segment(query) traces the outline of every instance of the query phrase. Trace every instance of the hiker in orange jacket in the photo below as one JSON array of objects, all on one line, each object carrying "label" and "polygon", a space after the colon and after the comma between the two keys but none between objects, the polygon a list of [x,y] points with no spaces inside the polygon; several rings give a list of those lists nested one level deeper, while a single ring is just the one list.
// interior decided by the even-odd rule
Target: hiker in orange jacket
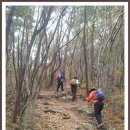
[{"label": "hiker in orange jacket", "polygon": [[102,110],[104,105],[104,102],[100,100],[95,99],[96,95],[96,91],[97,89],[96,88],[92,88],[89,92],[90,94],[87,98],[86,96],[86,101],[90,102],[88,101],[93,100],[94,106],[94,113],[98,124],[98,128],[102,127],[103,125],[101,113]]}]

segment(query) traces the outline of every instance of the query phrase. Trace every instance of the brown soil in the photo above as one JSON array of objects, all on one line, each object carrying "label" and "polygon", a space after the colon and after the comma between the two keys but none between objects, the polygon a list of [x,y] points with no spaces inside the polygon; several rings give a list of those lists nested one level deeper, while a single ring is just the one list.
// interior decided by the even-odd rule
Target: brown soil
[{"label": "brown soil", "polygon": [[[94,130],[98,129],[97,128],[97,126],[95,118],[92,114],[89,114],[83,111],[81,111],[77,110],[83,106],[86,106],[83,108],[88,109],[90,109],[92,112],[92,107],[93,107],[91,103],[83,102],[81,97],[80,96],[80,92],[78,89],[77,96],[77,101],[72,102],[71,99],[66,99],[62,100],[62,97],[56,98],[54,95],[55,95],[54,90],[45,90],[40,92],[42,93],[40,94],[45,95],[46,98],[42,98],[38,99],[37,104],[37,106],[35,116],[36,116],[35,121],[35,130],[75,130],[79,128],[76,128],[84,123],[89,123],[92,125],[93,129]],[[106,119],[109,117],[105,117],[105,114],[108,113],[107,110],[110,111],[108,108],[104,109],[103,111],[104,129],[110,130],[114,130],[115,128],[119,130],[123,130],[123,124],[122,120],[117,121],[117,124],[114,124],[112,127],[112,122],[108,120]],[[110,113],[106,115],[110,117],[109,118],[111,121],[111,118],[114,116]],[[51,98],[47,98],[47,95],[53,95]],[[67,95],[63,97],[66,97],[70,94],[67,94]],[[79,129],[82,130],[83,130],[83,128]],[[119,123],[120,121],[120,125],[119,127]]]}]

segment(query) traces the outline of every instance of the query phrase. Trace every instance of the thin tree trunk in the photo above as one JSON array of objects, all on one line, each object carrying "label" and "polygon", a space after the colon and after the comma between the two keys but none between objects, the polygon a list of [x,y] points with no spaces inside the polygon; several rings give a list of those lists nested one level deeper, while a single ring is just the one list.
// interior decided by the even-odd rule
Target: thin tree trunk
[{"label": "thin tree trunk", "polygon": [[86,7],[84,7],[84,25],[83,36],[83,40],[82,44],[83,42],[84,55],[85,69],[85,75],[86,85],[86,89],[87,97],[89,95],[88,82],[88,65],[87,61],[86,48],[86,34],[85,30],[86,22]]}]

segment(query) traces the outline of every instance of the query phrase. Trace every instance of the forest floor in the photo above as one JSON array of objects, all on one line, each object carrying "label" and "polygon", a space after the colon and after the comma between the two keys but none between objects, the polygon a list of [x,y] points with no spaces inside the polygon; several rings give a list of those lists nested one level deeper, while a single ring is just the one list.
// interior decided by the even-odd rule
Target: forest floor
[{"label": "forest floor", "polygon": [[[64,88],[65,90],[66,91],[62,92],[55,93],[56,88],[54,85],[52,88],[48,89],[45,88],[41,90],[37,100],[36,101],[36,106],[33,115],[33,129],[31,127],[27,130],[97,130],[97,124],[95,118],[93,114],[93,103],[91,102],[87,103],[86,101],[82,101],[83,97],[84,95],[85,97],[85,92],[83,88],[82,93],[79,88],[77,91],[77,100],[73,102],[72,103],[72,98],[70,88]],[[104,108],[102,112],[102,116],[104,125],[102,129],[103,130],[124,130],[124,107],[122,107],[123,101],[121,104],[121,100],[123,96],[121,93],[114,93],[113,97],[116,102],[113,105],[107,98],[104,102]],[[7,130],[16,130],[13,128],[17,128],[17,130],[23,130],[23,128],[19,128],[19,126],[11,123],[12,119],[12,114],[14,107],[14,95],[10,94],[7,99],[6,110],[6,126]],[[30,115],[31,120],[32,119],[32,115]]]},{"label": "forest floor", "polygon": [[[82,96],[80,90],[77,91],[77,101],[72,102],[71,98],[72,98],[71,94],[69,91],[71,90],[66,89],[64,93],[63,92],[59,92],[57,95],[54,89],[45,89],[41,91],[39,95],[36,107],[35,115],[35,119],[34,124],[35,130],[97,130],[97,126],[95,118],[92,111],[93,111],[93,106],[91,101],[90,103],[84,102],[82,100]],[[102,114],[104,125],[102,129],[103,130],[124,130],[124,120],[120,117],[112,112],[112,111],[111,107],[107,107],[107,105],[105,105]]]}]

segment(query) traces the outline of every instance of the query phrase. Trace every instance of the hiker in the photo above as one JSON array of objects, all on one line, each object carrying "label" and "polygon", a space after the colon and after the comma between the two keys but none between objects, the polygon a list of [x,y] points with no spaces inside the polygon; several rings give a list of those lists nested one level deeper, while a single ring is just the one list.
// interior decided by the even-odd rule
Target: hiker
[{"label": "hiker", "polygon": [[71,89],[72,95],[72,101],[76,100],[76,96],[77,88],[79,85],[81,88],[79,80],[78,81],[77,77],[74,77],[70,82]]},{"label": "hiker", "polygon": [[61,72],[59,72],[56,76],[57,84],[57,93],[59,91],[60,85],[61,87],[61,91],[64,91],[63,84],[65,80],[64,72],[59,73]]},{"label": "hiker", "polygon": [[[98,124],[98,128],[102,127],[103,125],[102,119],[101,112],[103,108],[104,104],[103,99],[104,101],[104,95],[102,95],[102,98],[97,98],[97,92],[104,94],[103,93],[101,90],[101,89],[92,88],[89,92],[91,94],[89,96],[82,100],[84,101],[88,101],[89,102],[92,98],[94,105],[94,114],[96,118]],[[102,92],[99,92],[100,91]]]}]

